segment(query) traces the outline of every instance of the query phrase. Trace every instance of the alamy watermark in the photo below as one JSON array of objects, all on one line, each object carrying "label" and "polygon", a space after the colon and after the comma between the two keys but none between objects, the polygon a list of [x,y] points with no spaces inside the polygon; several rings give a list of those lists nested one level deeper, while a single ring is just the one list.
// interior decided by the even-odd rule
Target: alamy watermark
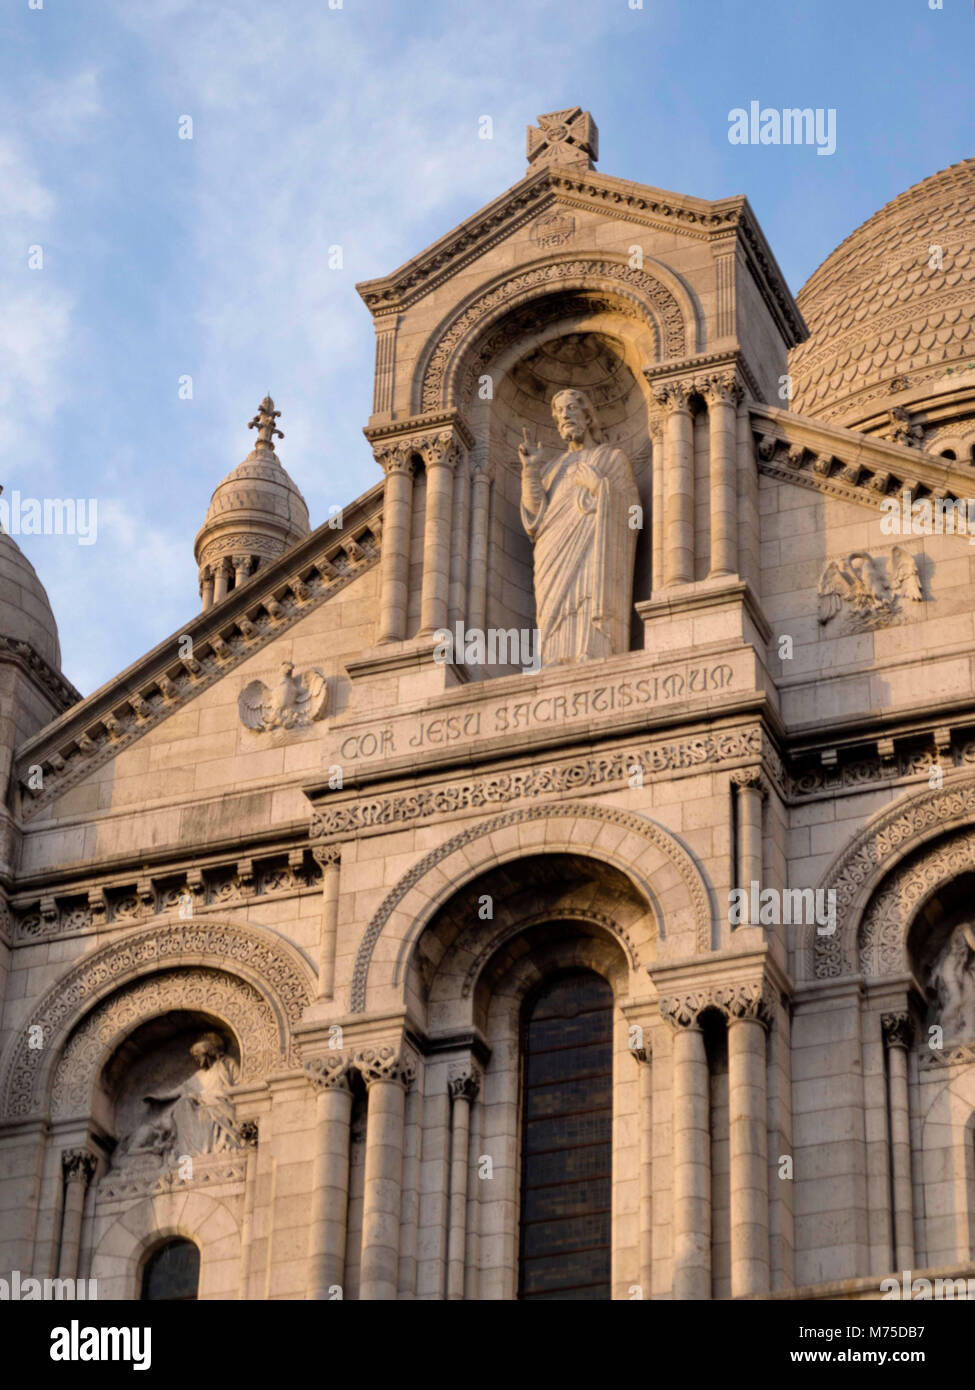
[{"label": "alamy watermark", "polygon": [[93,545],[97,538],[97,499],[71,499],[23,497],[17,489],[10,494],[10,500],[0,496],[0,530],[12,536],[49,535],[75,535],[79,545]]},{"label": "alamy watermark", "polygon": [[880,525],[882,533],[889,535],[968,535],[970,544],[975,544],[975,499],[955,499],[947,497],[932,497],[916,498],[908,487],[900,493],[883,499],[881,503],[882,514]]},{"label": "alamy watermark", "polygon": [[520,666],[523,671],[538,672],[541,662],[541,647],[539,630],[535,628],[489,628],[485,631],[477,628],[465,628],[463,621],[457,621],[452,629],[442,627],[434,635],[434,660],[440,664],[458,662],[471,666],[492,665],[507,665]]},{"label": "alamy watermark", "polygon": [[85,1301],[92,1302],[97,1300],[97,1279],[53,1278],[38,1278],[31,1276],[23,1276],[21,1271],[15,1269],[10,1272],[9,1278],[0,1277],[0,1301]]},{"label": "alamy watermark", "polygon": [[729,127],[728,138],[731,144],[794,145],[815,146],[817,155],[832,155],[836,149],[836,108],[763,108],[758,100],[752,100],[747,108],[734,108],[728,112]]},{"label": "alamy watermark", "polygon": [[833,935],[836,929],[836,889],[762,889],[758,881],[752,880],[747,888],[737,888],[729,890],[729,924],[733,927],[744,925],[816,925],[818,935]]}]

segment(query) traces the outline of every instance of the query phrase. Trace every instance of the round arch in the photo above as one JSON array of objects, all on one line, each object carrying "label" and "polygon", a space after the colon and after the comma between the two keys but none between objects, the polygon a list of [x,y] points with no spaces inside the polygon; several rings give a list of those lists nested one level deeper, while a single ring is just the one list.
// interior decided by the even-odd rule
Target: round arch
[{"label": "round arch", "polygon": [[505,272],[467,298],[438,324],[417,360],[411,395],[413,412],[418,414],[459,406],[458,395],[466,361],[481,341],[505,319],[537,301],[553,294],[576,293],[601,297],[620,311],[652,325],[659,361],[676,361],[697,351],[699,318],[692,296],[674,271],[648,258],[640,269],[631,266],[625,258],[601,254],[581,259],[576,251],[552,257],[527,269]]},{"label": "round arch", "polygon": [[314,994],[314,978],[302,955],[282,939],[265,930],[209,918],[190,921],[165,921],[118,937],[81,958],[36,1004],[8,1046],[3,1069],[0,1114],[13,1119],[46,1111],[55,1069],[70,1036],[82,1021],[105,1000],[138,981],[175,969],[203,968],[237,979],[255,991],[272,1020],[278,1055],[292,1065],[296,1059],[292,1031]]},{"label": "round arch", "polygon": [[[656,921],[658,940],[691,945],[698,954],[712,949],[713,911],[708,885],[691,854],[672,833],[642,815],[611,806],[580,802],[564,802],[549,806],[532,806],[474,823],[433,850],[400,879],[377,910],[362,937],[354,965],[349,1011],[365,1013],[368,991],[383,986],[402,988],[407,960],[415,944],[436,912],[453,894],[487,870],[531,854],[569,853],[604,861],[624,873],[652,910]],[[375,955],[377,967],[382,963],[383,979],[370,969]]]},{"label": "round arch", "polygon": [[[928,843],[947,837],[951,831],[968,827],[975,818],[975,770],[967,769],[949,778],[941,789],[932,790],[925,788],[876,813],[828,866],[818,887],[836,893],[836,931],[830,935],[819,935],[813,927],[806,931],[802,977],[828,979],[859,971],[858,939],[861,920],[880,885],[906,858]],[[975,866],[956,858],[944,877]]]},{"label": "round arch", "polygon": [[188,1239],[198,1246],[201,1255],[199,1297],[236,1297],[238,1292],[240,1257],[240,1227],[228,1204],[196,1191],[180,1194],[166,1194],[147,1198],[108,1221],[97,1235],[91,1261],[91,1277],[97,1281],[99,1300],[131,1300],[137,1297],[142,1270],[147,1257],[164,1241],[175,1238]]}]

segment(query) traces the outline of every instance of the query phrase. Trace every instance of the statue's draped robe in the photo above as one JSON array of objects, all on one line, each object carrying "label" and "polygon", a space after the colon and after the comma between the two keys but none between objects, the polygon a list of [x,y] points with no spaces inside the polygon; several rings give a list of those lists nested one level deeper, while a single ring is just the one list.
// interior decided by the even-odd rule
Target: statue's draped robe
[{"label": "statue's draped robe", "polygon": [[224,1151],[238,1147],[240,1141],[229,1091],[237,1079],[236,1064],[226,1057],[219,1057],[209,1068],[197,1070],[180,1088],[180,1096],[173,1106],[172,1117],[180,1153],[201,1154]]},{"label": "statue's draped robe", "polygon": [[630,509],[640,504],[630,462],[615,446],[605,444],[567,451],[543,470],[540,480],[545,495],[537,510],[522,503],[522,523],[534,543],[534,586],[543,665],[598,658],[629,650],[633,572],[637,531],[631,527]]}]

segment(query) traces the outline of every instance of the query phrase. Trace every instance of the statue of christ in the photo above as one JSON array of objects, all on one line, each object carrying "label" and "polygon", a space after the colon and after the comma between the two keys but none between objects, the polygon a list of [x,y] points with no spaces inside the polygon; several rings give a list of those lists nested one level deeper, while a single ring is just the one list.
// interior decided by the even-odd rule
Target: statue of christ
[{"label": "statue of christ", "polygon": [[595,412],[585,392],[568,388],[557,393],[552,400],[552,415],[567,449],[551,463],[542,464],[542,446],[530,442],[526,428],[519,450],[522,472],[521,512],[523,524],[534,545],[534,588],[543,666],[582,661],[626,652],[629,647],[633,574],[637,532],[631,521],[639,514],[640,502],[630,462],[622,450],[603,442]]}]

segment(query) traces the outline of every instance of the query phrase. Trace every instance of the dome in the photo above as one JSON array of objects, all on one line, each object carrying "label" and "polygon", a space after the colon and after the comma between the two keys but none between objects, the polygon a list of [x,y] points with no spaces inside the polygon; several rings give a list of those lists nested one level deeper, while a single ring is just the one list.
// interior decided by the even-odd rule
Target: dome
[{"label": "dome", "polygon": [[975,159],[969,159],[939,172],[899,195],[848,236],[813,274],[796,298],[812,336],[791,351],[789,362],[794,392],[790,406],[795,412],[847,426],[873,427],[886,423],[891,406],[927,411],[939,396],[962,385],[958,377],[971,372],[975,384],[975,250],[972,229],[975,224]]},{"label": "dome", "polygon": [[303,496],[275,455],[273,436],[284,437],[273,423],[280,414],[267,396],[250,426],[258,429],[258,440],[249,456],[223,479],[213,493],[203,525],[196,538],[194,551],[200,570],[200,583],[205,607],[220,598],[266,562],[275,558],[310,531],[308,512]]},{"label": "dome", "polygon": [[30,562],[7,533],[0,531],[0,636],[28,643],[50,665],[60,672],[61,654],[57,627],[47,594]]}]

